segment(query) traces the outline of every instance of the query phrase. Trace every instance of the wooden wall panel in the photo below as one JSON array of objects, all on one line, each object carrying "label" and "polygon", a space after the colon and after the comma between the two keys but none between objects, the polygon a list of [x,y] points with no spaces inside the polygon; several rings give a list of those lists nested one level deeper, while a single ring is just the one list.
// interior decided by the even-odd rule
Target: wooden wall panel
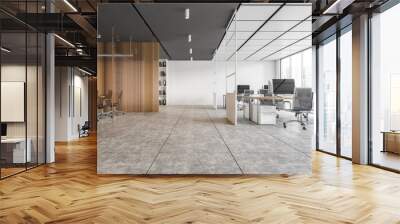
[{"label": "wooden wall panel", "polygon": [[[105,74],[104,69],[104,57],[100,56],[98,57],[97,58],[97,89],[98,95],[104,95],[104,78]],[[104,44],[100,42],[97,45],[97,50],[98,54],[104,54]]]},{"label": "wooden wall panel", "polygon": [[[113,102],[118,102],[118,96],[122,91],[121,105],[121,109],[126,112],[154,112],[158,111],[158,72],[159,50],[159,44],[154,42],[120,42],[113,45],[109,43],[102,43],[98,45],[100,52],[112,52],[114,56],[104,57],[98,61],[98,85],[103,86],[98,88],[99,90],[99,95],[106,95],[108,90],[112,90],[113,96]],[[99,89],[104,88],[103,92]]]},{"label": "wooden wall panel", "polygon": [[97,106],[96,108],[97,102],[97,83],[98,81],[96,77],[92,77],[88,79],[88,119],[90,123],[92,133],[97,131]]}]

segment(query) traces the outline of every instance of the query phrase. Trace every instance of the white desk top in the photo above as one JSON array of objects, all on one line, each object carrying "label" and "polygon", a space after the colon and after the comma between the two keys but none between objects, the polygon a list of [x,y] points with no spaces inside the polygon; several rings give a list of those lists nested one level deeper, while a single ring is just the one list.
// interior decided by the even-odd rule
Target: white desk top
[{"label": "white desk top", "polygon": [[[4,138],[6,139],[1,139],[1,143],[12,143],[10,144],[20,143],[25,141],[25,138]],[[28,137],[27,141],[31,140],[29,138]]]}]

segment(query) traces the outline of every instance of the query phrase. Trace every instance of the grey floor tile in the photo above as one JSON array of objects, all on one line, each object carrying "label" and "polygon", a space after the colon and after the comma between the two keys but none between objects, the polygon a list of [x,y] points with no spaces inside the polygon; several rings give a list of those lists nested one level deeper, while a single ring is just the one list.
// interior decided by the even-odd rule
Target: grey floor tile
[{"label": "grey floor tile", "polygon": [[[98,173],[113,173],[144,174],[148,172],[152,174],[237,174],[241,172],[240,168],[247,174],[274,174],[285,173],[296,174],[311,172],[311,158],[312,124],[306,132],[297,124],[293,123],[285,130],[281,124],[275,125],[258,125],[243,119],[239,115],[239,122],[237,126],[232,126],[225,120],[225,110],[214,110],[192,107],[169,106],[162,107],[159,113],[130,113],[110,119],[101,120],[98,125]],[[282,112],[282,117],[293,116]]]}]

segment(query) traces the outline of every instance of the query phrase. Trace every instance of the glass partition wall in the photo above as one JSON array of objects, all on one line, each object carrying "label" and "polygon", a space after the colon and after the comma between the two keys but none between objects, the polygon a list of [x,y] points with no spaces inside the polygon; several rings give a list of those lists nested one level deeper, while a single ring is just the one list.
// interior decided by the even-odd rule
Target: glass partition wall
[{"label": "glass partition wall", "polygon": [[[0,63],[1,69],[0,78],[1,84],[0,88],[1,92],[0,106],[1,116],[0,172],[1,179],[37,166],[41,164],[45,163],[45,35],[26,24],[15,18],[12,13],[8,14],[1,10],[0,15],[0,42],[1,52]],[[39,1],[27,3],[25,2],[19,2],[17,7],[25,12],[37,12],[34,10],[39,10]]]}]

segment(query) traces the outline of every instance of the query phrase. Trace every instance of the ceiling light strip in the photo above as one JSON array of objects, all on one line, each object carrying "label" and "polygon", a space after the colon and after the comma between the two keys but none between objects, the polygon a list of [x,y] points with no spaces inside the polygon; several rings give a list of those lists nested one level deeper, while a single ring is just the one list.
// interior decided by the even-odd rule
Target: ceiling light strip
[{"label": "ceiling light strip", "polygon": [[[322,15],[335,14],[333,15],[341,14],[341,12],[338,12],[338,8],[337,7],[344,7],[341,10],[341,11],[348,6],[354,2],[354,0],[337,0],[331,4],[327,9],[323,11]],[[336,7],[336,13],[329,12],[335,8]],[[340,3],[343,3],[343,5],[340,5]]]},{"label": "ceiling light strip", "polygon": [[1,51],[8,53],[9,53],[12,51],[4,47],[1,47],[1,49],[0,47]]},{"label": "ceiling light strip", "polygon": [[[286,3],[282,3],[284,4],[281,4],[277,10],[275,10],[273,14],[261,24],[247,40],[237,49],[236,50],[228,59],[228,60],[235,55],[235,53],[239,51],[251,38],[267,24],[272,18],[273,17],[286,5]],[[237,32],[236,29],[235,32]]]},{"label": "ceiling light strip", "polygon": [[83,69],[78,67],[78,70],[82,72],[83,73],[87,74],[88,75],[93,75],[93,74]]},{"label": "ceiling light strip", "polygon": [[244,59],[245,60],[249,59],[249,58],[257,53],[269,45],[273,42],[277,40],[284,35],[292,30],[305,21],[307,21],[311,16],[308,17],[302,20],[296,24],[286,31],[282,33],[282,34],[275,38],[274,39],[263,46],[256,51],[254,52]]},{"label": "ceiling light strip", "polygon": [[261,61],[281,51],[301,41],[313,35],[311,34],[307,35],[307,36],[300,39],[280,49],[260,59],[260,61]]},{"label": "ceiling light strip", "polygon": [[78,12],[78,10],[67,0],[63,0],[65,4],[69,6],[69,8],[71,8],[74,12]]},{"label": "ceiling light strip", "polygon": [[63,42],[73,48],[76,48],[76,46],[67,40],[57,34],[54,34],[55,38],[56,37]]}]

